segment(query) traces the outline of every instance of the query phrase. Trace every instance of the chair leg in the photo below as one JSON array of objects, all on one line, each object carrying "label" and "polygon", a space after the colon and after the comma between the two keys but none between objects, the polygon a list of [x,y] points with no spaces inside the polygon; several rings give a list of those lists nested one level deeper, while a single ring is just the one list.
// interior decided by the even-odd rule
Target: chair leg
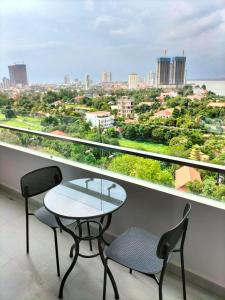
[{"label": "chair leg", "polygon": [[[88,234],[90,237],[91,234],[89,221],[87,221],[87,228]],[[89,240],[89,244],[90,250],[91,252],[93,250],[92,245],[92,240]]]},{"label": "chair leg", "polygon": [[57,271],[57,275],[60,276],[60,270],[59,261],[58,248],[57,233],[56,228],[53,228],[54,233],[55,247],[56,259]]},{"label": "chair leg", "polygon": [[132,269],[129,269],[129,273],[132,274]]},{"label": "chair leg", "polygon": [[159,300],[163,300],[163,294],[162,289],[163,281],[166,269],[167,263],[167,259],[164,259],[163,263],[163,267],[160,275],[159,284],[158,282],[159,286]]},{"label": "chair leg", "polygon": [[26,253],[29,254],[29,219],[28,210],[28,206],[27,199],[25,203],[26,207],[25,206],[26,213],[25,211],[26,215]]},{"label": "chair leg", "polygon": [[104,262],[104,275],[103,290],[103,300],[106,300],[106,294],[107,280],[107,271],[108,263],[108,259],[106,258]]},{"label": "chair leg", "polygon": [[183,299],[186,300],[186,290],[185,275],[184,260],[183,250],[182,249],[180,253],[181,265],[182,279],[183,295]]}]

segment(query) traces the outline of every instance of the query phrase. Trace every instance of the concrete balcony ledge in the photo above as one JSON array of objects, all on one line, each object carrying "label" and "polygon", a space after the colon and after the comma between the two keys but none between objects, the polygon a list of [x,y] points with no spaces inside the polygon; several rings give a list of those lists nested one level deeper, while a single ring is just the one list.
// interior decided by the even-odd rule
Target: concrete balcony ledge
[{"label": "concrete balcony ledge", "polygon": [[2,142],[0,142],[0,146],[15,150],[29,154],[34,155],[38,157],[50,160],[54,162],[66,165],[73,167],[90,172],[96,174],[106,177],[108,177],[114,180],[119,180],[127,183],[131,183],[138,186],[172,195],[183,199],[186,201],[188,200],[192,202],[196,202],[205,205],[220,209],[225,210],[225,203],[204,197],[197,195],[192,194],[179,191],[173,188],[153,183],[133,177],[128,176],[110,171],[102,168],[89,165],[70,160],[60,157],[58,157],[45,153],[28,148],[23,147]]},{"label": "concrete balcony ledge", "polygon": [[[160,235],[169,228],[175,225],[179,220],[186,201],[192,201],[192,210],[185,249],[185,260],[188,280],[208,290],[213,294],[223,297],[225,294],[225,221],[224,204],[219,202],[208,199],[208,203],[204,202],[206,198],[179,192],[173,189],[161,186],[94,167],[81,164],[61,158],[56,158],[49,155],[25,148],[4,143],[0,143],[0,185],[14,191],[14,195],[18,195],[20,188],[20,180],[21,176],[30,171],[38,168],[50,165],[58,165],[61,169],[63,174],[64,180],[69,180],[82,177],[106,177],[116,181],[122,185],[126,189],[128,196],[128,200],[125,206],[123,207],[113,215],[113,220],[109,235],[112,237],[116,236],[131,226],[140,226],[157,235]],[[175,273],[179,273],[177,266],[180,262],[175,256],[170,269]],[[213,298],[207,298],[202,297],[202,299],[215,299]]]}]

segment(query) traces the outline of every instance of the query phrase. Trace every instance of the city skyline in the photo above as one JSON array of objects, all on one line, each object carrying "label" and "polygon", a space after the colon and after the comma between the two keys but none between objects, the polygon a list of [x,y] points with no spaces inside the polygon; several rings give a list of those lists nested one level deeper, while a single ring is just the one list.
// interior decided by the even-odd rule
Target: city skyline
[{"label": "city skyline", "polygon": [[198,0],[193,4],[186,1],[177,0],[172,3],[167,0],[161,2],[144,0],[140,2],[130,0],[110,1],[96,1],[92,0],[76,1],[67,0],[63,1],[21,0],[20,5],[15,0],[7,1],[3,0],[0,9],[0,23],[1,27],[0,38],[2,47],[0,55],[0,78],[7,76],[7,66],[13,63],[25,62],[28,70],[30,83],[53,82],[61,82],[64,74],[69,74],[75,78],[83,78],[85,74],[90,74],[94,81],[99,81],[99,74],[104,70],[111,70],[114,80],[127,80],[127,74],[134,72],[141,75],[146,74],[151,70],[156,71],[155,58],[163,55],[164,49],[168,49],[168,56],[181,56],[183,48],[188,59],[187,66],[187,79],[208,78],[225,78],[225,56],[224,52],[225,42],[225,12],[223,0],[206,1]]}]

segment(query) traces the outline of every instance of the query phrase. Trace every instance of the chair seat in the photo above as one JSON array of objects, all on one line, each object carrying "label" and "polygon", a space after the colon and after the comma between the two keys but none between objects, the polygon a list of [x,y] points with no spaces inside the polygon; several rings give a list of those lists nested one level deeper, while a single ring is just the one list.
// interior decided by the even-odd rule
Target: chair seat
[{"label": "chair seat", "polygon": [[[42,207],[35,211],[34,215],[36,216],[38,220],[50,227],[53,228],[59,228],[59,226],[55,217],[55,215],[50,212],[43,206],[44,207]],[[64,226],[67,226],[74,223],[76,221],[73,219],[60,218],[61,221]]]},{"label": "chair seat", "polygon": [[122,234],[112,242],[110,246],[106,249],[105,253],[107,257],[120,264],[124,266],[143,273],[150,274],[157,274],[162,270],[163,260],[158,258],[156,252],[159,239],[158,237],[140,228],[136,227],[132,227]]}]

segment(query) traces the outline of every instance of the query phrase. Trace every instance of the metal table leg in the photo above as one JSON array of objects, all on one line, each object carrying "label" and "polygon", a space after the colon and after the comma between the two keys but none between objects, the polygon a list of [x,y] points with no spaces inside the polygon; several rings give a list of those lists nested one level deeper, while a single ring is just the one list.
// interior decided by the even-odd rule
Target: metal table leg
[{"label": "metal table leg", "polygon": [[78,238],[74,233],[73,231],[63,225],[59,217],[57,216],[56,215],[56,219],[60,227],[61,228],[65,231],[70,235],[71,235],[74,240],[75,250],[75,254],[71,264],[66,272],[63,277],[61,283],[60,287],[59,292],[58,298],[61,299],[63,298],[63,289],[67,278],[71,272],[75,265],[78,257],[79,255],[79,242],[80,242]]},{"label": "metal table leg", "polygon": [[[105,225],[101,227],[98,234],[94,237],[92,236],[86,237],[82,237],[82,234],[77,235],[71,230],[63,225],[58,216],[56,216],[57,221],[60,227],[69,234],[71,235],[74,240],[74,244],[72,246],[70,250],[70,257],[73,258],[71,265],[70,266],[63,277],[60,287],[59,294],[59,299],[63,298],[63,289],[67,278],[71,272],[74,267],[79,256],[87,258],[90,258],[95,257],[99,255],[104,267],[104,260],[105,262],[103,247],[102,248],[102,243],[104,243],[103,236],[103,235],[110,225],[111,224],[112,216],[111,214],[110,214],[106,216],[107,220]],[[93,239],[97,239],[98,241],[98,250],[99,252],[93,255],[87,256],[89,255],[82,255],[79,251],[79,247],[80,241],[85,240],[91,240]],[[115,298],[115,299],[119,299],[119,295],[115,280],[108,266],[107,269],[107,273],[111,281],[114,290]],[[74,257],[73,256],[73,250],[75,250],[75,254]],[[80,227],[83,222],[80,222],[79,225]],[[99,226],[103,225],[104,224],[99,224]],[[91,221],[97,223],[99,222]]]}]

